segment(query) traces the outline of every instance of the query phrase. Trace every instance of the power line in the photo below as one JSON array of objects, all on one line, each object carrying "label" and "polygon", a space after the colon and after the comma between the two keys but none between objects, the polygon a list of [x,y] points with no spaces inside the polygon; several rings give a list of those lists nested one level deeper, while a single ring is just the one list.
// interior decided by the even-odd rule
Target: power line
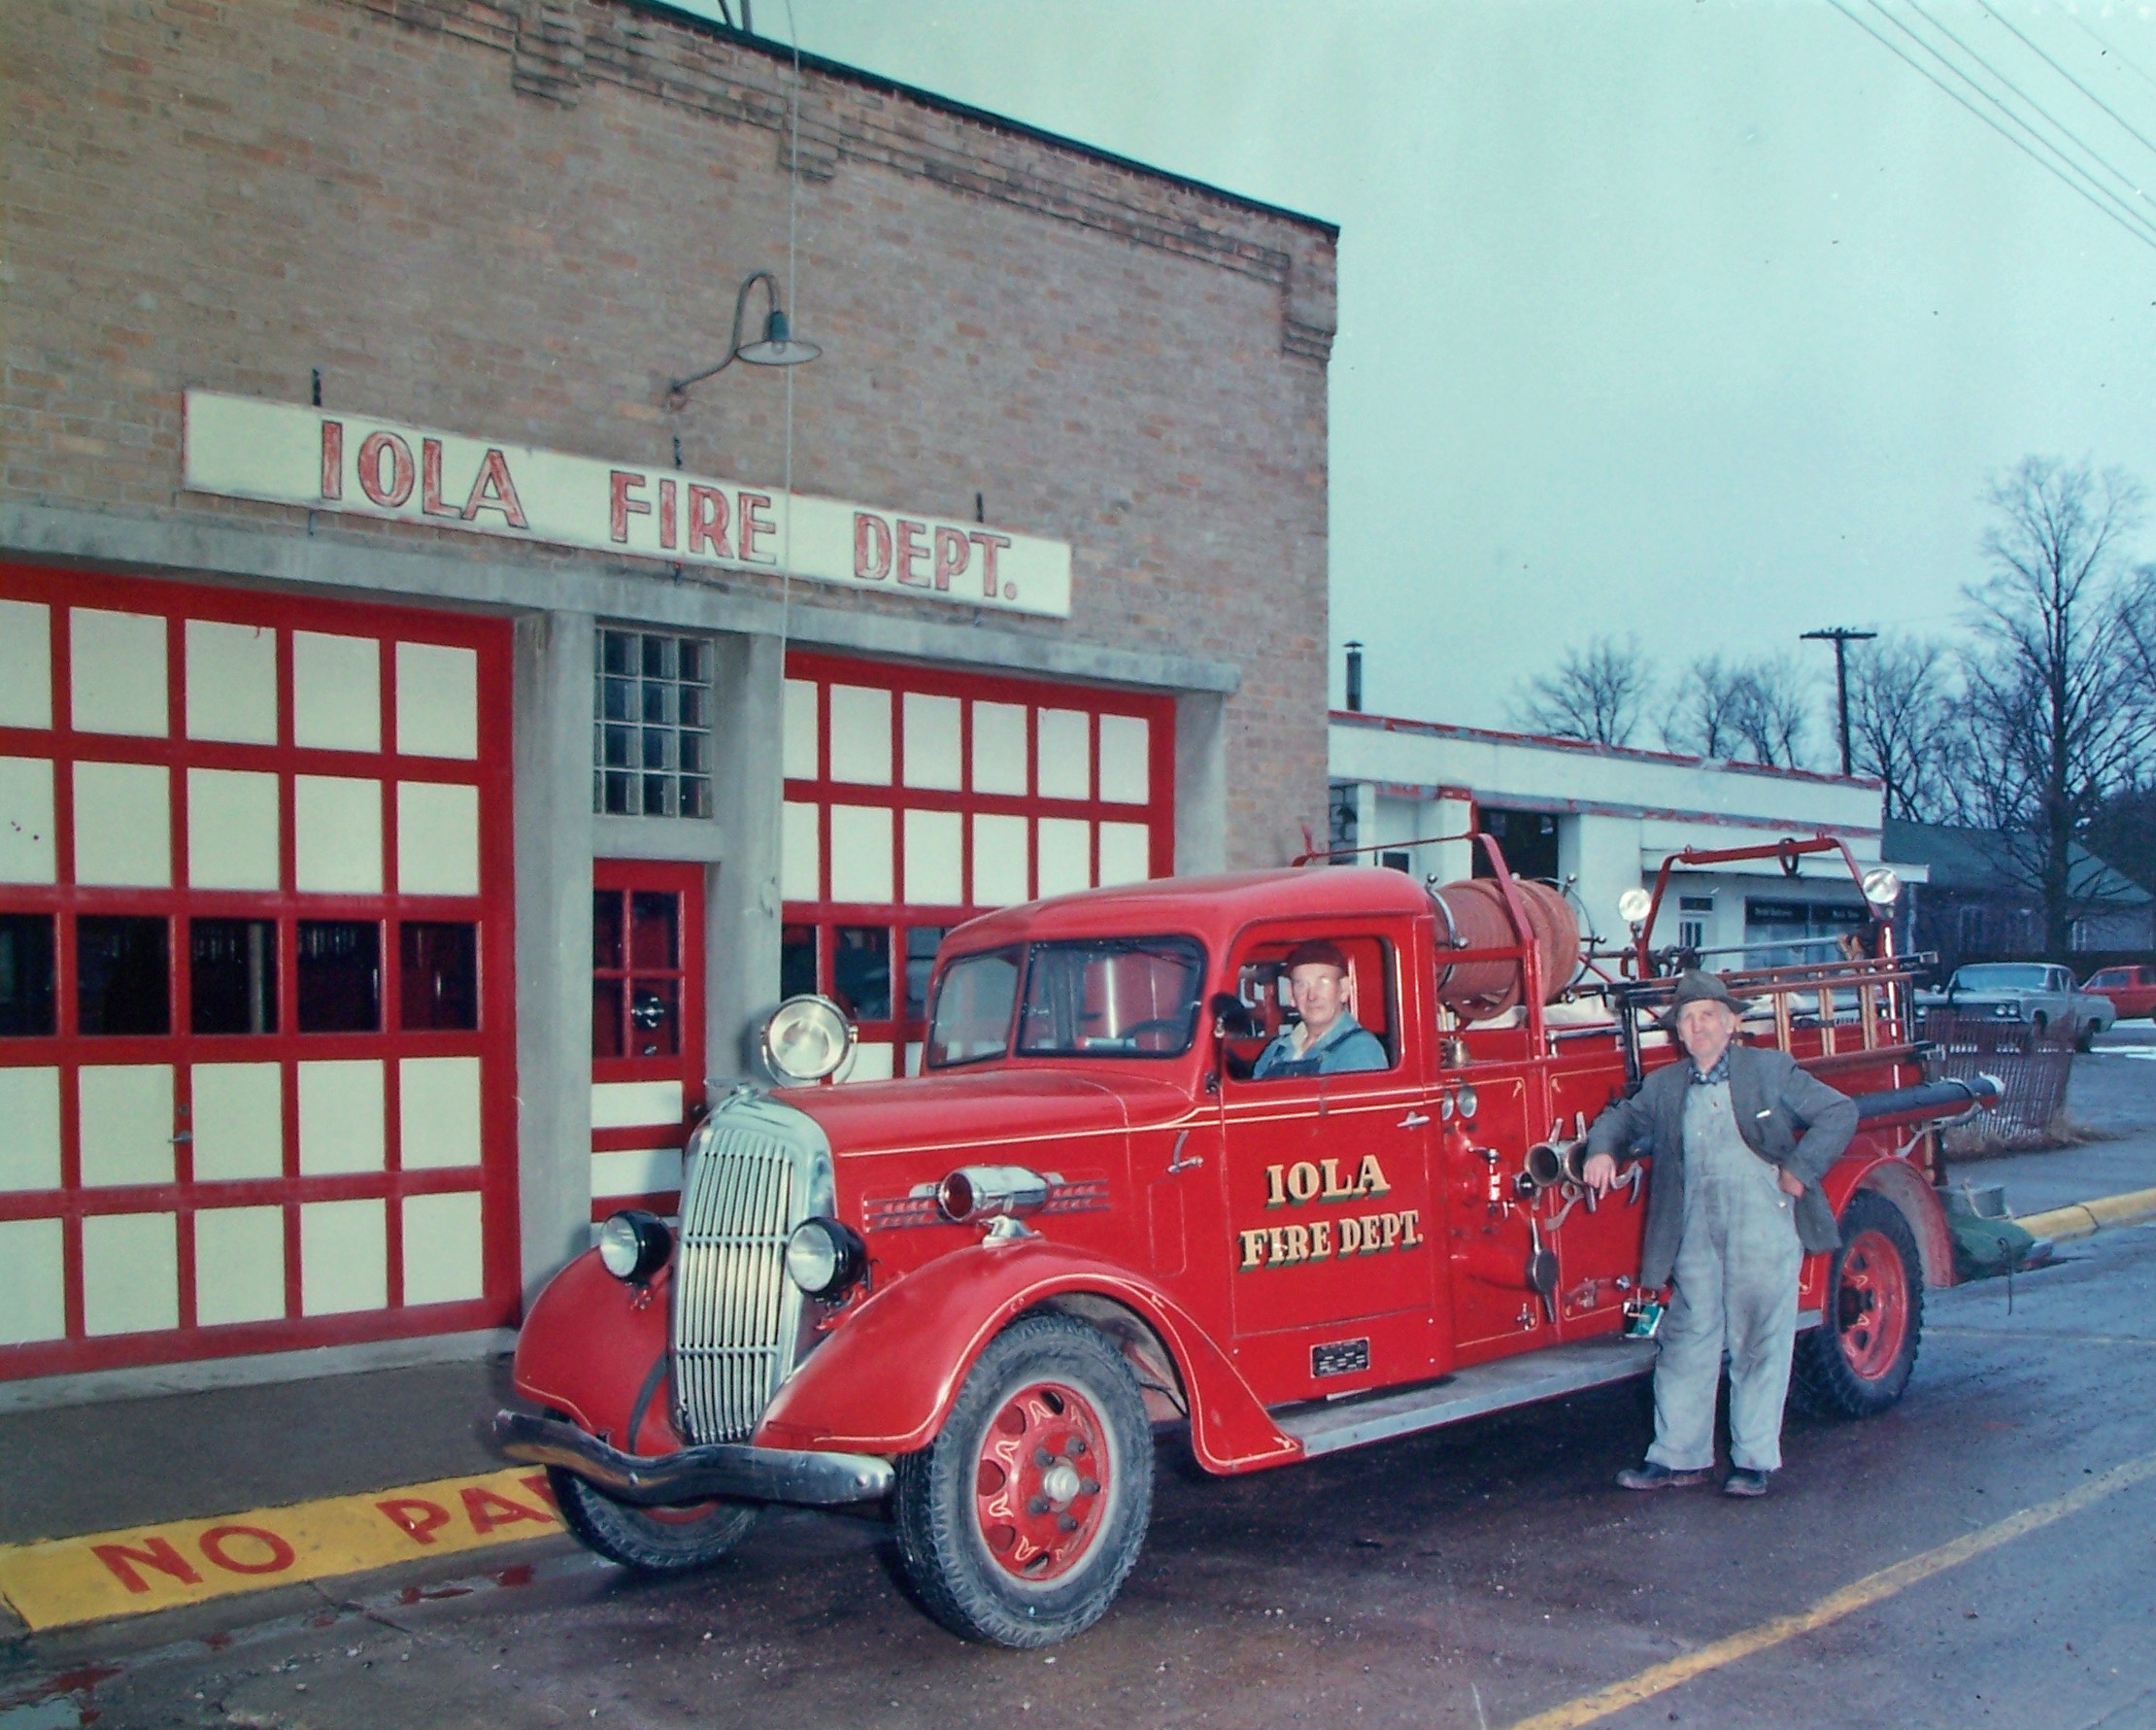
[{"label": "power line", "polygon": [[[2078,185],[2058,167],[2036,153],[2030,145],[1949,85],[1858,15],[1847,0],[1828,0],[1837,12],[1994,131],[2045,171],[2053,175],[2141,243],[2156,251],[2156,235],[2137,224],[2091,184],[2088,187]],[[1890,20],[1952,70],[1951,64],[1891,17]],[[2039,139],[2054,155],[2059,154],[2054,147]],[[2013,117],[2025,131],[2030,130],[2017,117]]]},{"label": "power line", "polygon": [[1988,0],[1977,0],[1983,10],[2012,34],[2126,132],[2152,153],[2156,153],[2156,144],[2120,115],[2112,107],[1990,4]]},{"label": "power line", "polygon": [[2066,15],[2077,27],[2103,50],[2106,56],[2114,58],[2151,87],[2156,89],[2156,80],[2121,51],[2102,37],[2072,8],[2067,8]]}]

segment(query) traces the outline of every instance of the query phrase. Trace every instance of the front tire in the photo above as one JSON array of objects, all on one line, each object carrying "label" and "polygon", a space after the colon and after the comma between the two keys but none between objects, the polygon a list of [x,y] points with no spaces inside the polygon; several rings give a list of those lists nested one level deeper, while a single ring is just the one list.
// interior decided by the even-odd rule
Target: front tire
[{"label": "front tire", "polygon": [[2084,1025],[2075,1042],[2075,1050],[2083,1054],[2093,1052],[2096,1036],[2102,1033],[2104,1026],[2101,1022],[2092,1020]]},{"label": "front tire", "polygon": [[1910,1229],[1895,1204],[1875,1193],[1861,1191],[1852,1196],[1842,1217],[1842,1245],[1830,1260],[1822,1323],[1798,1339],[1792,1379],[1805,1406],[1819,1414],[1855,1419],[1878,1415],[1899,1402],[1913,1371],[1921,1335],[1923,1295],[1921,1263]]},{"label": "front tire", "polygon": [[1095,1329],[1063,1315],[1037,1314],[1021,1318],[992,1341],[969,1374],[938,1437],[927,1449],[898,1459],[893,1509],[899,1552],[908,1579],[932,1616],[959,1636],[1017,1648],[1042,1647],[1077,1635],[1103,1614],[1137,1558],[1149,1521],[1154,1461],[1150,1427],[1135,1377],[1115,1345]]},{"label": "front tire", "polygon": [[584,1544],[612,1561],[640,1572],[659,1574],[691,1570],[713,1563],[741,1543],[761,1514],[761,1504],[715,1500],[685,1507],[639,1508],[614,1499],[584,1478],[559,1467],[550,1467],[547,1474],[564,1523]]}]

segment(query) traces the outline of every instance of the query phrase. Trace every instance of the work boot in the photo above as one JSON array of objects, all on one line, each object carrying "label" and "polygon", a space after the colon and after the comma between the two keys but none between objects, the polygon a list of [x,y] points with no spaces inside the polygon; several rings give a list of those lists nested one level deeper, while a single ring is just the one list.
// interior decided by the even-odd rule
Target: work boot
[{"label": "work boot", "polygon": [[1688,1487],[1705,1482],[1711,1475],[1708,1469],[1680,1471],[1671,1469],[1652,1460],[1646,1460],[1638,1467],[1623,1469],[1616,1476],[1615,1482],[1624,1489],[1641,1491]]},{"label": "work boot", "polygon": [[1739,1467],[1733,1470],[1723,1485],[1723,1493],[1732,1497],[1756,1498],[1765,1496],[1769,1490],[1769,1474],[1764,1471]]}]

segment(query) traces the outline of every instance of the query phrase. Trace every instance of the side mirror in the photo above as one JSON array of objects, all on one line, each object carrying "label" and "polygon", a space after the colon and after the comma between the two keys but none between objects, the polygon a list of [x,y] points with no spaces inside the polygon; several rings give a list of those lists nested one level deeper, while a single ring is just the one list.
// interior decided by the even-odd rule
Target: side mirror
[{"label": "side mirror", "polygon": [[1224,992],[1215,994],[1208,1002],[1208,1011],[1214,1021],[1215,1037],[1248,1037],[1260,1031],[1245,1003],[1235,995]]}]

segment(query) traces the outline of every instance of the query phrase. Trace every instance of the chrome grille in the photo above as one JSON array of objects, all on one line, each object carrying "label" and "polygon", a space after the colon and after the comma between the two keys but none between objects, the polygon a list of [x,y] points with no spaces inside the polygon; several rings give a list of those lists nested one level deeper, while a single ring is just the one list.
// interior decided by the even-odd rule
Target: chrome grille
[{"label": "chrome grille", "polygon": [[684,1184],[674,1283],[674,1375],[680,1428],[695,1443],[744,1441],[752,1434],[793,1361],[802,1297],[784,1272],[784,1247],[792,1231],[810,1213],[818,1189],[829,1193],[829,1157],[809,1119],[760,1099],[723,1103],[697,1134]]}]

